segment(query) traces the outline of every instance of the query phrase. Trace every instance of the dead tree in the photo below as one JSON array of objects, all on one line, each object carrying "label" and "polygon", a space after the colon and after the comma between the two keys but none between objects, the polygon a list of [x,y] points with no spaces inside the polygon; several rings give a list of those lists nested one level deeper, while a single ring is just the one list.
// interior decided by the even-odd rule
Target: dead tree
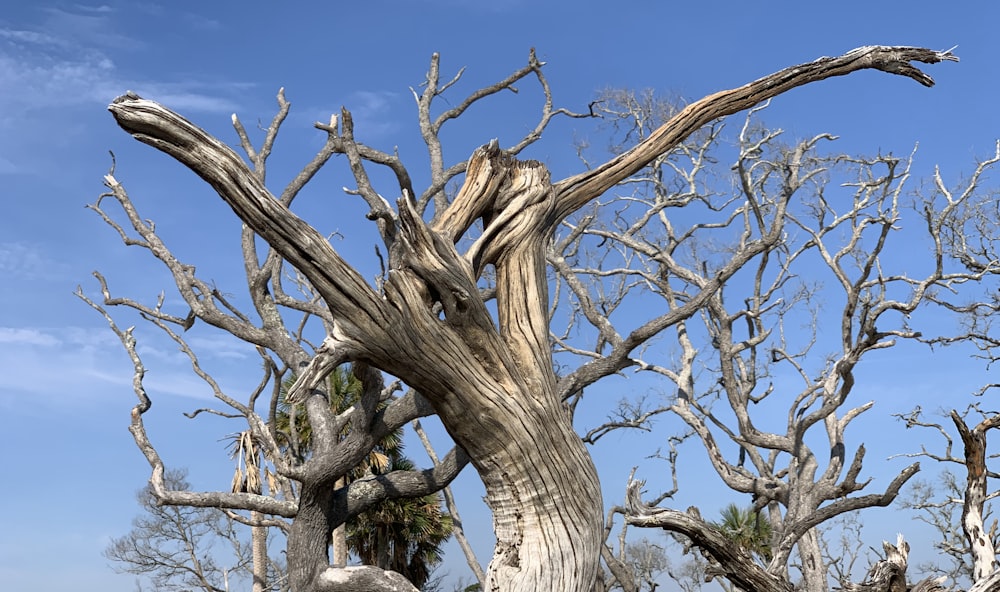
[{"label": "dead tree", "polygon": [[[252,552],[234,521],[218,509],[159,505],[147,486],[136,495],[143,512],[133,520],[131,531],[125,535],[111,540],[102,554],[113,563],[117,572],[148,576],[157,590],[171,591],[198,590],[205,592],[225,592],[238,581],[252,581]],[[184,490],[189,488],[184,471],[169,471],[165,477],[166,486],[172,490]],[[268,590],[281,590],[276,585]],[[264,567],[274,567],[266,561]],[[204,552],[210,548],[214,549],[212,553]]]},{"label": "dead tree", "polygon": [[[919,465],[906,466],[876,493],[865,492],[871,480],[863,477],[864,444],[850,446],[845,436],[849,424],[872,407],[875,401],[854,401],[855,367],[902,341],[927,341],[911,318],[920,307],[954,308],[956,301],[983,314],[992,301],[979,293],[969,306],[969,287],[980,290],[998,269],[995,258],[976,253],[977,265],[967,265],[968,253],[955,236],[977,246],[985,233],[981,213],[993,197],[977,188],[981,178],[1000,160],[1000,151],[979,164],[972,177],[956,190],[937,189],[911,204],[912,156],[861,158],[827,153],[835,138],[824,134],[789,145],[782,142],[782,132],[765,129],[751,115],[738,134],[733,188],[708,180],[708,163],[718,162],[720,126],[705,127],[698,138],[667,153],[620,187],[622,197],[571,221],[550,257],[560,280],[569,322],[561,337],[584,332],[591,336],[592,349],[559,341],[562,354],[590,359],[623,341],[611,319],[635,290],[661,297],[667,311],[683,311],[716,277],[739,273],[707,296],[698,315],[676,321],[671,332],[676,341],[634,354],[636,369],[660,375],[675,389],[664,407],[635,408],[614,423],[640,427],[654,414],[670,412],[679,417],[708,453],[708,460],[726,487],[749,496],[757,511],[764,512],[773,530],[767,572],[788,582],[791,563],[798,563],[804,590],[826,590],[828,574],[816,527],[844,513],[891,503]],[[645,96],[618,93],[601,106],[627,136],[645,137],[656,129],[656,116],[672,112]],[[894,262],[892,246],[902,239],[926,244],[928,256],[901,267]],[[955,228],[978,219],[978,228],[959,234]],[[723,566],[722,574],[738,571],[736,566]],[[934,187],[945,187],[938,172]],[[755,246],[763,249],[740,261]]]},{"label": "dead tree", "polygon": [[[998,536],[996,519],[987,527],[988,503],[1000,495],[1000,490],[990,486],[989,480],[1000,479],[1000,475],[988,465],[988,460],[996,455],[987,455],[987,433],[1000,425],[1000,414],[982,411],[977,403],[960,413],[953,409],[948,415],[958,434],[962,449],[961,455],[953,453],[953,439],[949,431],[940,423],[924,419],[922,410],[918,408],[900,417],[908,428],[917,427],[930,428],[940,433],[945,442],[943,453],[930,452],[925,446],[921,452],[908,455],[929,458],[937,462],[961,466],[965,476],[965,483],[958,497],[940,500],[934,499],[929,495],[908,504],[909,508],[951,517],[950,508],[957,506],[961,509],[960,523],[962,539],[957,542],[951,532],[960,525],[931,521],[941,530],[942,540],[938,545],[944,553],[966,564],[974,589],[993,589],[990,581],[1000,581],[1000,566],[997,559]],[[969,420],[970,414],[982,417],[978,422]]]},{"label": "dead tree", "polygon": [[[390,475],[370,483],[352,483],[349,491],[334,489],[335,482],[381,433],[432,408],[484,481],[498,542],[483,585],[486,590],[592,590],[602,546],[603,505],[596,471],[581,438],[574,432],[564,401],[604,377],[640,363],[633,353],[652,338],[704,311],[737,271],[784,240],[780,230],[766,229],[740,244],[740,252],[698,284],[691,298],[615,340],[590,360],[559,376],[553,370],[546,257],[550,241],[562,222],[714,120],[744,110],[800,85],[871,68],[907,77],[930,87],[932,79],[909,63],[956,60],[950,53],[914,48],[872,46],[789,68],[735,89],[719,92],[689,105],[633,147],[599,166],[555,183],[542,163],[517,159],[521,144],[505,150],[493,142],[475,151],[467,163],[444,167],[438,131],[477,99],[508,87],[520,77],[535,74],[544,86],[540,63],[532,54],[526,67],[504,82],[479,92],[434,119],[428,105],[451,84],[440,84],[436,55],[418,104],[432,168],[431,186],[417,194],[399,158],[355,142],[349,111],[324,126],[329,142],[288,191],[275,196],[265,185],[259,167],[271,149],[247,150],[251,166],[223,143],[164,106],[130,93],[116,99],[109,108],[122,129],[184,164],[209,184],[245,224],[244,243],[260,238],[272,249],[264,262],[250,266],[249,284],[263,327],[218,309],[226,301],[198,282],[190,268],[175,267],[175,278],[195,317],[222,328],[268,352],[281,353],[279,366],[299,373],[289,398],[304,402],[315,434],[314,455],[297,463],[272,446],[269,452],[279,476],[298,485],[297,503],[247,494],[203,493],[172,494],[155,486],[163,467],[141,424],[149,403],[141,383],[143,368],[129,330],[117,331],[135,360],[138,405],[133,412],[132,433],[153,467],[154,492],[167,503],[228,507],[293,518],[288,535],[288,566],[294,591],[340,590],[351,573],[330,567],[327,550],[330,531],[363,500],[380,495],[417,495],[444,485],[460,464],[458,451],[424,476]],[[287,208],[297,189],[336,151],[348,157],[359,194],[367,203],[387,253],[385,281],[374,287],[333,248],[327,238]],[[309,360],[287,332],[282,338],[272,303],[285,304],[274,278],[284,261],[303,276],[316,298],[295,308],[325,320],[328,334]],[[321,389],[326,373],[349,361],[368,391],[360,408],[332,418]],[[371,185],[366,166],[388,166],[399,183],[392,189],[401,195],[394,208]],[[385,398],[382,372],[397,378],[414,390],[378,412],[376,403]],[[266,443],[271,429],[244,404],[231,400]],[[161,324],[185,322],[155,306],[144,311]],[[464,185],[450,201],[443,187],[464,171]],[[114,176],[105,178],[119,204],[129,203]],[[346,447],[335,436],[349,423],[356,438]],[[491,269],[496,286],[485,296],[479,280]],[[835,371],[836,379],[848,380],[852,357]],[[104,286],[105,307],[116,302]],[[485,300],[495,295],[495,318]],[[480,222],[481,233],[469,234]]]},{"label": "dead tree", "polygon": [[904,539],[902,535],[898,535],[896,545],[883,541],[884,557],[875,563],[868,572],[864,582],[857,584],[849,584],[843,589],[847,592],[920,592],[937,592],[946,590],[941,585],[944,578],[925,578],[912,587],[908,586],[906,574],[908,565],[909,545]]},{"label": "dead tree", "polygon": [[[676,345],[664,356],[662,347],[636,357],[636,368],[662,375],[677,388],[667,408],[637,410],[631,417],[633,427],[665,409],[677,414],[701,441],[716,472],[730,489],[750,495],[757,509],[767,512],[773,531],[769,572],[785,579],[794,547],[806,590],[826,590],[827,576],[815,526],[849,511],[890,504],[918,467],[915,463],[901,471],[880,492],[857,496],[870,482],[862,478],[863,444],[850,456],[845,435],[848,425],[874,402],[852,402],[856,365],[901,341],[927,341],[910,318],[921,306],[976,313],[980,324],[987,323],[997,304],[986,294],[967,304],[968,286],[983,288],[998,269],[993,242],[992,196],[978,187],[981,179],[1000,159],[1000,151],[978,165],[972,176],[956,189],[948,189],[937,171],[931,191],[908,208],[912,157],[853,158],[824,154],[822,146],[835,138],[823,134],[791,146],[780,144],[780,131],[768,131],[749,118],[739,134],[735,192],[714,194],[703,179],[707,163],[717,159],[711,147],[719,130],[706,127],[703,139],[678,148],[629,181],[625,203],[608,203],[614,215],[592,212],[569,223],[566,242],[551,259],[571,297],[571,327],[563,335],[587,328],[594,336],[594,349],[562,347],[569,354],[590,358],[621,341],[609,318],[632,289],[660,295],[670,310],[683,310],[715,276],[725,276],[750,245],[781,237],[748,262],[737,264],[744,275],[710,294],[697,317],[676,322]],[[634,95],[616,98],[603,108],[632,135],[644,138],[657,111],[670,112]],[[887,257],[903,223],[921,230],[929,252],[922,268],[894,269]],[[828,285],[820,297],[838,303],[833,318],[814,312],[817,277]],[[611,274],[619,280],[597,300],[581,277],[602,278]],[[585,268],[574,254],[587,251],[604,265]],[[797,339],[791,328],[812,326],[812,336]],[[820,453],[807,435],[818,433],[825,440]],[[981,343],[988,339],[981,327],[975,334]],[[700,214],[684,216],[694,207]],[[799,377],[797,387],[787,375]]]}]

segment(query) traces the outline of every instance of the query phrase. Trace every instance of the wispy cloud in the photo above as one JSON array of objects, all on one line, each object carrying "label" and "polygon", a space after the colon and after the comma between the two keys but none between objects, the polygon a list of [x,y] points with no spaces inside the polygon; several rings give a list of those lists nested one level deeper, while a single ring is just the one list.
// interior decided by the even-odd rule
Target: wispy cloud
[{"label": "wispy cloud", "polygon": [[[214,357],[235,360],[250,360],[255,356],[254,347],[244,342],[235,339],[228,335],[217,335],[191,337],[188,341],[195,351],[211,352]],[[260,365],[259,361],[248,362],[256,366]]]},{"label": "wispy cloud", "polygon": [[109,53],[109,49],[127,45],[132,50],[142,46],[142,41],[113,32],[110,13],[75,15],[59,10],[49,10],[49,20],[37,28],[0,28],[0,87],[19,89],[17,93],[4,93],[0,98],[0,111],[10,120],[20,116],[24,111],[93,103],[105,104],[127,88],[156,95],[161,100],[175,102],[187,109],[198,111],[232,111],[236,104],[228,95],[245,88],[247,84],[234,84],[223,80],[210,87],[203,82],[179,81],[131,80],[120,72]]},{"label": "wispy cloud", "polygon": [[16,26],[0,27],[0,85],[20,90],[16,93],[4,93],[0,103],[9,115],[11,106],[22,110],[29,106],[39,109],[70,104],[105,100],[109,83],[115,79],[115,66],[107,51],[112,48],[141,46],[141,42],[115,32],[110,9],[90,9],[78,6],[76,12],[55,8],[47,8],[40,11],[41,19],[36,23],[20,23]]},{"label": "wispy cloud", "polygon": [[[141,83],[132,90],[141,96],[149,97],[177,111],[186,112],[232,113],[239,110],[239,104],[234,100],[221,96],[217,96],[205,93],[200,93],[190,90],[192,83],[175,84],[174,83]],[[244,85],[232,85],[231,88]]]},{"label": "wispy cloud", "polygon": [[207,31],[213,31],[220,30],[224,25],[218,20],[206,18],[202,15],[191,13],[182,13],[181,18],[193,29]]},{"label": "wispy cloud", "polygon": [[0,343],[7,344],[50,347],[60,345],[60,340],[54,336],[35,329],[0,327]]},{"label": "wispy cloud", "polygon": [[0,157],[0,175],[13,174],[20,172],[17,166],[12,162],[6,158]]},{"label": "wispy cloud", "polygon": [[114,66],[107,58],[93,54],[65,60],[37,60],[33,63],[21,56],[0,54],[0,87],[20,89],[15,93],[4,93],[0,99],[0,112],[4,113],[3,125],[7,127],[23,122],[25,117],[39,111],[53,108],[90,103],[106,103],[115,95],[111,88],[118,88],[113,76]]},{"label": "wispy cloud", "polygon": [[43,10],[43,18],[40,24],[43,31],[52,31],[72,45],[99,48],[135,48],[144,45],[138,38],[119,32],[115,17],[115,10],[107,5],[89,7],[77,4],[71,9],[48,7]]},{"label": "wispy cloud", "polygon": [[[109,364],[107,353],[110,345],[103,335],[95,335],[94,331],[72,330],[50,330],[38,328],[12,327],[2,327],[0,333],[0,400],[27,395],[48,400],[55,397],[62,401],[78,401],[91,395],[102,392],[109,385],[106,380],[95,381],[96,368],[107,368]],[[115,380],[123,386],[127,385],[130,377],[127,373],[123,373]],[[127,369],[127,358],[122,366]]]},{"label": "wispy cloud", "polygon": [[[117,52],[136,52],[146,48],[142,39],[122,32],[119,15],[108,5],[87,6],[75,5],[64,8],[48,8],[35,11],[36,21],[11,24],[0,21],[0,88],[13,90],[0,93],[0,175],[35,172],[25,148],[25,143],[37,144],[44,139],[82,133],[83,126],[73,109],[85,108],[94,114],[125,90],[133,90],[187,112],[231,113],[239,109],[238,99],[249,84],[223,80],[203,81],[140,78],[123,71],[112,57]],[[36,153],[43,149],[35,146]]]},{"label": "wispy cloud", "polygon": [[[64,278],[68,266],[52,259],[45,255],[41,246],[20,242],[0,242],[0,274],[10,279],[51,280]],[[0,171],[3,167],[2,162],[0,162]]]},{"label": "wispy cloud", "polygon": [[[62,406],[71,403],[70,408],[131,392],[132,366],[118,339],[107,329],[81,327],[49,328],[27,327],[0,327],[0,408],[28,395],[37,401]],[[186,357],[146,334],[140,336],[140,352],[147,367],[144,383],[151,397],[174,396],[205,400],[213,398],[211,388],[191,371],[190,361]],[[252,389],[257,376],[252,376],[255,362],[248,360],[246,348],[209,337],[191,340],[204,356],[202,363],[221,367],[215,378],[231,397],[241,398]]]},{"label": "wispy cloud", "polygon": [[393,113],[398,111],[398,103],[405,99],[400,93],[385,91],[356,91],[346,97],[334,107],[308,109],[304,111],[311,117],[310,123],[317,121],[328,122],[331,114],[339,115],[341,106],[346,107],[351,113],[354,123],[355,136],[359,141],[366,142],[392,135],[400,129],[400,121],[394,118]]},{"label": "wispy cloud", "polygon": [[74,8],[83,12],[100,13],[108,13],[113,12],[113,8],[105,4],[96,6],[79,4],[73,4]]}]

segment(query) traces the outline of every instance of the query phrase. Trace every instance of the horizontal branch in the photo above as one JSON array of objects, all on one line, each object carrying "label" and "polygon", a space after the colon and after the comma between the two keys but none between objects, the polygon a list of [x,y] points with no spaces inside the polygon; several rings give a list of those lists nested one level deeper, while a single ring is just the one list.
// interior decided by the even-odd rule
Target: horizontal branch
[{"label": "horizontal branch", "polygon": [[797,539],[802,533],[839,515],[850,512],[873,507],[886,507],[894,501],[902,488],[920,469],[919,463],[913,463],[902,470],[890,483],[883,492],[856,497],[843,497],[832,503],[818,509],[795,525],[795,532],[791,534]]},{"label": "horizontal branch", "polygon": [[771,592],[789,592],[793,589],[790,583],[769,573],[756,563],[750,553],[717,528],[707,523],[699,517],[688,513],[675,510],[648,506],[641,498],[642,481],[632,481],[627,485],[626,502],[626,523],[642,527],[658,527],[687,536],[694,544],[709,553],[718,562],[721,573],[740,589],[749,590],[765,590]]},{"label": "horizontal branch", "polygon": [[153,475],[150,480],[153,495],[159,504],[164,505],[254,511],[286,518],[294,518],[298,510],[298,504],[293,501],[280,500],[264,495],[244,493],[175,491],[165,487],[154,470]]},{"label": "horizontal branch", "polygon": [[345,489],[347,497],[348,519],[353,518],[380,501],[387,499],[421,497],[436,493],[451,483],[468,463],[470,459],[463,449],[455,447],[441,461],[431,468],[420,471],[408,470],[393,471],[386,474],[367,477],[354,481]]}]

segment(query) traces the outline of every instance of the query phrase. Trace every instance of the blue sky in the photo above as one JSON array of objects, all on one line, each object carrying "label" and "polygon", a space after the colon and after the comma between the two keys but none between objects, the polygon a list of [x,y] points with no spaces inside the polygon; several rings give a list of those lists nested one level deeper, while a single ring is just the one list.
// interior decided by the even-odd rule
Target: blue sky
[{"label": "blue sky", "polygon": [[[92,269],[104,271],[115,290],[150,299],[171,284],[143,253],[128,248],[84,205],[97,199],[114,151],[118,177],[175,249],[223,284],[233,281],[238,224],[187,171],[120,131],[104,107],[127,88],[172,107],[232,144],[231,113],[238,112],[248,126],[272,116],[276,89],[284,86],[294,110],[278,143],[271,179],[280,184],[322,141],[310,125],[345,105],[354,111],[358,138],[422,164],[410,88],[420,85],[432,52],[440,52],[445,77],[467,66],[460,93],[492,82],[524,64],[531,46],[543,61],[558,105],[582,111],[600,88],[652,88],[693,98],[748,81],[786,66],[872,43],[956,48],[962,62],[928,67],[939,86],[929,90],[902,78],[867,71],[795,91],[774,101],[764,120],[798,137],[827,131],[841,136],[837,148],[846,152],[909,152],[919,139],[918,172],[927,173],[935,162],[951,180],[991,153],[1000,128],[995,108],[998,75],[994,30],[1000,7],[978,2],[842,2],[682,3],[642,1],[552,3],[506,0],[489,3],[431,0],[357,2],[132,2],[84,3],[13,0],[0,9],[0,171],[4,212],[0,220],[0,380],[0,423],[4,436],[4,527],[0,536],[0,579],[8,590],[133,590],[132,576],[114,575],[101,555],[109,537],[124,534],[135,512],[134,493],[146,480],[147,468],[126,430],[132,399],[129,363],[103,321],[71,294],[79,283],[93,292]],[[150,342],[144,352],[157,399],[149,430],[172,465],[189,467],[196,487],[227,487],[231,468],[219,439],[239,427],[217,420],[186,422],[179,413],[206,404],[206,390],[189,375],[177,352]],[[525,95],[480,105],[445,134],[447,163],[464,160],[475,146],[523,132],[536,108],[527,84]],[[890,361],[907,381],[873,379],[869,387],[881,404],[863,424],[866,434],[889,429],[888,412],[907,409],[914,398],[969,391],[901,353]],[[562,120],[526,155],[545,161],[559,178],[579,169],[569,142],[593,132],[593,122]],[[240,369],[258,362],[245,350],[206,334],[197,336],[211,366],[235,390],[257,379]],[[656,443],[624,435],[608,437],[595,451],[610,502],[622,490],[628,467],[618,460],[622,449],[655,451]],[[337,189],[348,182],[331,177],[321,230],[350,234],[359,218]],[[678,506],[685,507],[717,487],[692,454]],[[489,556],[488,520],[481,510],[470,509],[467,519],[484,560]],[[371,240],[360,232],[338,249],[371,265]],[[883,455],[877,439],[870,444],[869,474],[878,474]],[[897,524],[872,534],[874,540],[893,537]],[[466,474],[462,487],[476,498],[474,479]],[[612,398],[617,389],[637,387],[614,382],[605,386]],[[987,379],[979,374],[962,377],[972,386]],[[462,574],[461,559],[454,550],[454,573]]]}]

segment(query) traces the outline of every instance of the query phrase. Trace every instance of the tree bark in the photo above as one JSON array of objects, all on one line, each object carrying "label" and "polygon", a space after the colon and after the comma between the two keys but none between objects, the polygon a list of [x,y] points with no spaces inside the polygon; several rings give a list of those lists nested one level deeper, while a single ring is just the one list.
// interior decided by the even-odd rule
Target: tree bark
[{"label": "tree bark", "polygon": [[815,529],[809,529],[797,542],[797,549],[801,564],[802,581],[799,587],[806,592],[827,592],[828,588],[826,565],[822,555]]},{"label": "tree bark", "polygon": [[313,591],[320,592],[315,588],[320,573],[330,565],[328,551],[332,531],[330,518],[327,513],[333,508],[333,488],[323,483],[316,485],[303,486],[300,493],[299,510],[288,533],[287,552],[288,577],[291,589],[297,592]]},{"label": "tree bark", "polygon": [[[267,544],[267,536],[268,530],[266,527],[254,526],[251,530],[252,560],[253,579],[252,586],[252,592],[264,592],[267,585],[268,559]],[[260,521],[264,517],[258,512],[251,512],[251,521]]]},{"label": "tree bark", "polygon": [[[334,528],[332,535],[333,565],[337,567],[346,567],[348,560],[348,555],[346,523]],[[346,479],[342,477],[336,481],[336,488],[342,488],[346,483]]]},{"label": "tree bark", "polygon": [[1000,415],[985,419],[971,430],[957,412],[953,410],[949,415],[958,430],[963,442],[967,481],[962,514],[962,527],[968,542],[973,561],[973,581],[978,582],[994,573],[999,567],[991,534],[984,528],[984,509],[987,493],[986,432],[1000,424]]}]

